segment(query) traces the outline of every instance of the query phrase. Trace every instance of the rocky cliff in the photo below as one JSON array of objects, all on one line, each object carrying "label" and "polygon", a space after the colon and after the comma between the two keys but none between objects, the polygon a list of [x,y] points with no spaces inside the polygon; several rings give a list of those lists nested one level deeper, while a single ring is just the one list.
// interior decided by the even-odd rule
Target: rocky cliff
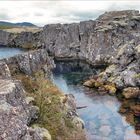
[{"label": "rocky cliff", "polygon": [[76,112],[76,106],[74,97],[71,95],[65,95],[58,90],[51,82],[51,70],[54,66],[53,60],[49,57],[45,49],[40,49],[31,51],[9,58],[0,61],[0,122],[0,139],[3,140],[46,140],[57,139],[55,140],[69,139],[71,138],[76,140],[77,139],[86,140],[86,136],[84,130],[84,123],[78,116]]},{"label": "rocky cliff", "polygon": [[30,29],[21,29],[11,28],[13,29],[1,30],[0,31],[0,45],[2,45],[10,47],[21,47],[27,49],[33,49],[42,47],[44,45],[40,35],[41,29],[32,29],[34,30],[32,31],[29,30],[33,30],[29,28]]},{"label": "rocky cliff", "polygon": [[[8,71],[8,66],[12,74],[17,74],[21,72],[28,75],[31,75],[35,72],[41,69],[46,72],[48,71],[48,64],[51,68],[50,63],[51,61],[46,52],[58,59],[78,59],[87,61],[94,65],[107,65],[106,70],[101,73],[94,79],[93,79],[84,85],[97,88],[100,90],[106,90],[108,93],[113,94],[120,91],[123,96],[128,99],[140,97],[140,47],[140,15],[138,11],[125,10],[127,11],[119,11],[107,12],[100,16],[94,21],[86,21],[78,23],[68,24],[56,24],[48,25],[44,26],[43,30],[35,33],[29,32],[24,32],[16,34],[3,31],[0,31],[0,44],[4,45],[20,47],[27,48],[38,48],[42,47],[43,49],[35,50],[18,56],[3,60],[7,65],[3,65]],[[1,95],[9,93],[13,93],[12,90],[18,88],[16,82],[17,81],[6,81],[9,80],[10,74],[6,74],[5,70],[1,69],[1,74],[2,80],[6,75],[6,79],[0,83],[14,86],[9,86],[10,88],[7,93],[3,90]],[[139,107],[137,102],[135,108],[131,107],[134,113],[133,118],[140,115]],[[9,102],[6,102],[6,106],[9,104]],[[61,139],[59,135],[57,139]],[[72,114],[68,112],[65,115],[68,114]],[[76,118],[72,116],[73,120]],[[62,104],[60,97],[59,100]],[[137,130],[140,130],[139,126]],[[33,91],[37,89],[33,89]],[[28,120],[27,118],[24,120]],[[52,131],[52,127],[50,130]],[[66,131],[70,129],[66,129]],[[55,134],[52,136],[56,136]]]},{"label": "rocky cliff", "polygon": [[134,39],[136,44],[139,44],[139,39],[140,15],[138,11],[132,10],[128,10],[124,11],[117,11],[107,12],[100,16],[96,20],[84,21],[79,23],[65,24],[52,24],[44,26],[43,30],[36,32],[23,32],[15,34],[3,31],[0,31],[0,35],[1,39],[0,43],[4,45],[14,46],[28,48],[37,48],[41,47],[46,48],[48,52],[58,58],[65,59],[63,58],[79,59],[83,59],[92,63],[93,64],[97,64],[112,63],[113,57],[117,54],[117,50],[121,48],[125,44],[129,41]]},{"label": "rocky cliff", "polygon": [[3,140],[7,139],[12,140],[16,140],[20,139],[27,140],[29,135],[29,127],[27,126],[30,121],[35,117],[36,117],[38,111],[38,107],[32,106],[27,104],[25,100],[25,92],[21,85],[20,81],[12,80],[10,72],[6,63],[2,62],[0,62],[1,71],[0,78],[0,120],[0,139]]},{"label": "rocky cliff", "polygon": [[135,42],[139,43],[139,35],[138,35],[140,23],[139,22],[140,15],[139,15],[138,11],[119,11],[117,12],[109,12],[104,14],[94,21],[87,21],[78,23],[68,24],[62,24],[46,25],[43,29],[42,35],[44,42],[45,46],[55,57],[64,58],[66,57],[71,58],[86,59],[86,61],[90,61],[93,64],[108,62],[112,62],[113,56],[115,56],[117,52],[118,49],[129,41],[135,38]]},{"label": "rocky cliff", "polygon": [[48,56],[48,54],[46,50],[47,49],[37,49],[39,50],[34,50],[20,54],[13,57],[7,58],[2,60],[5,61],[8,66],[12,72],[16,74],[16,73],[21,72],[25,74],[30,75],[35,72],[41,69],[45,72],[49,75],[50,75],[51,72],[48,74],[49,70],[50,69],[54,67],[54,63],[52,58]]}]

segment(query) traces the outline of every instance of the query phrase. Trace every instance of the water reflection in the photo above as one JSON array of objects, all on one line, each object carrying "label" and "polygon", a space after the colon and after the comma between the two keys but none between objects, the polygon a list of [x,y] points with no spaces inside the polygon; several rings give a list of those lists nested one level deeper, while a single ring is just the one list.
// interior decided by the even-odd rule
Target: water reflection
[{"label": "water reflection", "polygon": [[0,59],[11,57],[15,55],[19,54],[25,51],[25,50],[18,48],[9,48],[2,46],[0,46]]},{"label": "water reflection", "polygon": [[139,136],[135,134],[134,129],[128,122],[127,124],[126,118],[118,113],[121,104],[120,103],[115,97],[106,95],[107,96],[102,96],[95,90],[90,90],[87,88],[85,88],[81,85],[81,81],[83,81],[89,77],[90,75],[98,73],[99,71],[88,65],[83,63],[75,62],[76,63],[69,62],[63,63],[65,62],[57,62],[56,65],[57,66],[55,70],[54,71],[54,82],[62,91],[66,93],[70,93],[74,94],[75,97],[77,102],[77,106],[87,106],[87,108],[85,108],[78,110],[78,112],[80,116],[85,122],[85,127],[87,131],[90,140],[139,140],[140,138]]}]

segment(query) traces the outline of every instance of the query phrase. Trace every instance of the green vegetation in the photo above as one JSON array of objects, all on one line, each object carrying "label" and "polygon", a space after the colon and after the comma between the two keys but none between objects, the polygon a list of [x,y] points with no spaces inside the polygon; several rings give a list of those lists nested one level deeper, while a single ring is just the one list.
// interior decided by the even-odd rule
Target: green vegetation
[{"label": "green vegetation", "polygon": [[136,78],[140,78],[140,74],[138,74],[137,73]]},{"label": "green vegetation", "polygon": [[38,119],[33,121],[31,125],[32,126],[36,125],[42,127],[46,128],[50,133],[52,137],[52,139],[61,137],[62,140],[66,140],[68,138],[72,138],[71,134],[74,134],[75,137],[77,132],[75,125],[72,122],[72,118],[68,117],[67,114],[69,110],[68,109],[65,104],[65,101],[66,97],[59,91],[55,85],[54,85],[49,81],[45,79],[44,80],[44,76],[42,72],[38,72],[33,75],[33,78],[20,73],[15,75],[14,78],[15,78],[22,81],[22,83],[27,92],[27,96],[34,97],[35,101],[35,105],[39,107],[40,110]]},{"label": "green vegetation", "polygon": [[14,28],[12,26],[2,25],[0,25],[0,30],[7,29],[9,29]]},{"label": "green vegetation", "polygon": [[23,44],[22,47],[22,48],[27,49],[33,49],[34,47],[33,48],[33,43],[25,43],[27,44]]}]

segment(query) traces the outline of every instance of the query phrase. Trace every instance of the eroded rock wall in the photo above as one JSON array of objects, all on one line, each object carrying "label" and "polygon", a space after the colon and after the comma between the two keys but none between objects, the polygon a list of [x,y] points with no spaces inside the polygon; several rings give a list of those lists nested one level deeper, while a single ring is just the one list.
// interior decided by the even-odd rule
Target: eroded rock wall
[{"label": "eroded rock wall", "polygon": [[8,41],[10,37],[10,33],[0,30],[0,45],[7,45],[8,43]]},{"label": "eroded rock wall", "polygon": [[139,15],[138,11],[133,11],[129,10],[127,11],[109,12],[104,14],[94,21],[87,21],[78,23],[68,24],[60,24],[46,25],[43,29],[42,35],[44,42],[45,46],[48,50],[50,52],[56,57],[59,58],[76,58],[85,59],[93,64],[106,63],[104,62],[110,63],[112,62],[114,57],[116,54],[118,49],[129,41],[133,39],[138,43],[140,39],[138,34],[140,25],[139,23],[140,19],[140,15]]},{"label": "eroded rock wall", "polygon": [[9,67],[11,71],[15,72],[15,74],[19,71],[24,73],[25,74],[30,75],[35,72],[41,69],[45,71],[43,72],[49,72],[50,69],[54,67],[54,63],[52,58],[51,60],[51,57],[49,57],[47,52],[46,49],[37,49],[39,50],[35,50],[23,53],[6,59],[3,59],[3,61],[5,61],[8,66]]}]

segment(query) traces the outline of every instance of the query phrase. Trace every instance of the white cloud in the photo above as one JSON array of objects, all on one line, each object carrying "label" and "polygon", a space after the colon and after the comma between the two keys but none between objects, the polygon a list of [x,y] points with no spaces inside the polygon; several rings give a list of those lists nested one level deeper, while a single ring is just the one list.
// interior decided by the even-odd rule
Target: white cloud
[{"label": "white cloud", "polygon": [[98,17],[98,16],[106,11],[118,10],[122,10],[133,9],[140,10],[140,2],[138,1],[88,1],[62,1],[59,0],[55,1],[0,1],[0,20],[8,21],[13,22],[22,22],[24,21],[31,22],[38,25],[42,25],[52,23],[63,23],[78,22],[82,20],[94,19]]}]

